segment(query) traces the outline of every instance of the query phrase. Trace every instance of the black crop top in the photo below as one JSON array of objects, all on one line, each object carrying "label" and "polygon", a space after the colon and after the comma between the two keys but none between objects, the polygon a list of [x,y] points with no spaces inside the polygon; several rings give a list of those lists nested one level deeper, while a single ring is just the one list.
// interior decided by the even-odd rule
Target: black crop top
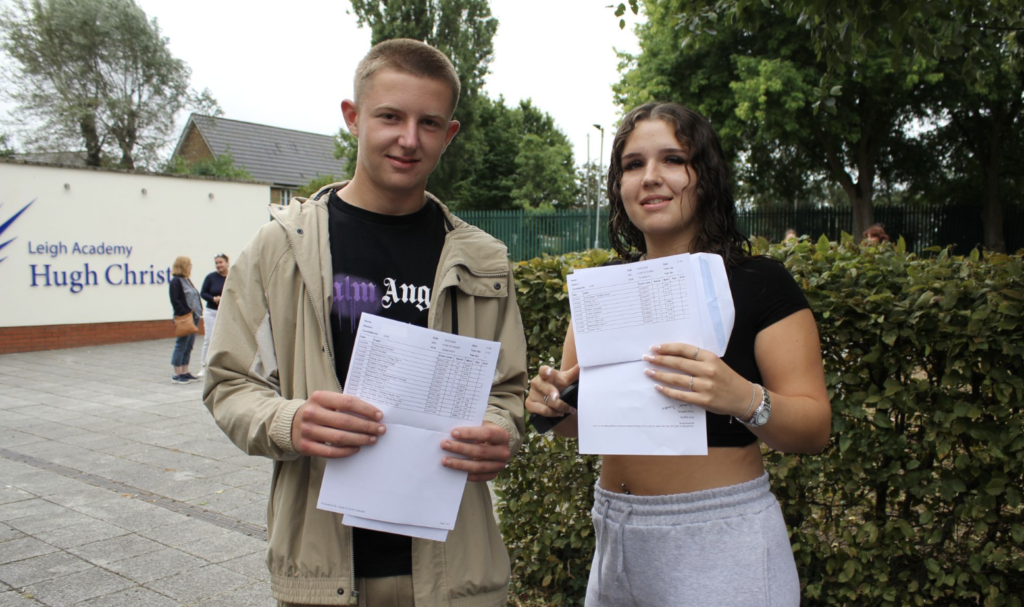
[{"label": "black crop top", "polygon": [[[782,263],[764,257],[743,258],[736,267],[727,269],[736,315],[734,326],[723,361],[747,380],[759,384],[763,383],[754,355],[754,341],[760,331],[796,312],[810,307],[801,289]],[[756,441],[755,435],[744,425],[736,421],[730,422],[731,416],[714,414],[709,412],[707,416],[708,447],[743,447]]]},{"label": "black crop top", "polygon": [[[723,361],[748,381],[761,384],[762,380],[755,358],[754,349],[755,338],[760,331],[796,312],[810,307],[800,287],[782,264],[766,257],[744,257],[735,267],[727,268],[728,277],[736,314],[734,326]],[[730,423],[731,416],[721,415],[708,412],[706,424],[708,447],[743,447],[755,442],[757,437],[743,424],[735,421]]]}]

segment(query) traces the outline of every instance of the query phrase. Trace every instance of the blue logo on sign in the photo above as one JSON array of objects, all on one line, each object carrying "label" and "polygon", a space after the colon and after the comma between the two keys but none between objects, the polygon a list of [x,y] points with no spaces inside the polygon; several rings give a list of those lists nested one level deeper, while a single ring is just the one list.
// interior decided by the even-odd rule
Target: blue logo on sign
[{"label": "blue logo on sign", "polygon": [[[9,219],[0,225],[0,239],[5,232],[35,201],[34,199]],[[0,243],[0,250],[2,250],[17,238],[16,237]],[[0,258],[0,262],[4,261],[6,257]],[[2,207],[1,203],[0,207]]]}]

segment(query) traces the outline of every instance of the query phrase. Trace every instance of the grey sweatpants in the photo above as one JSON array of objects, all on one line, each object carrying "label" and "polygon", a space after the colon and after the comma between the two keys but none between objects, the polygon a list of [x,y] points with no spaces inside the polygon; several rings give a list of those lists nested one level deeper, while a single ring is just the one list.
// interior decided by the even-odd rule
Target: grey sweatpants
[{"label": "grey sweatpants", "polygon": [[596,487],[593,514],[597,545],[587,590],[585,607],[669,606],[730,607],[794,607],[800,604],[800,584],[780,505],[770,491],[768,477],[765,473],[761,478],[731,486],[684,494],[657,496],[639,496],[618,494]]}]

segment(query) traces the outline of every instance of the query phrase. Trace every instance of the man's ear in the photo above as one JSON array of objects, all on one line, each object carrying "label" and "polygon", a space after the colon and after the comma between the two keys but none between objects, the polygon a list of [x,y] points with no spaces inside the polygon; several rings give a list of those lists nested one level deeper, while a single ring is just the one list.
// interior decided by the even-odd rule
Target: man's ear
[{"label": "man's ear", "polygon": [[444,152],[448,146],[459,130],[461,124],[457,121],[453,120],[449,122],[445,138]]},{"label": "man's ear", "polygon": [[342,114],[348,129],[353,136],[358,137],[358,130],[357,119],[358,111],[357,106],[354,101],[345,99],[341,103]]}]

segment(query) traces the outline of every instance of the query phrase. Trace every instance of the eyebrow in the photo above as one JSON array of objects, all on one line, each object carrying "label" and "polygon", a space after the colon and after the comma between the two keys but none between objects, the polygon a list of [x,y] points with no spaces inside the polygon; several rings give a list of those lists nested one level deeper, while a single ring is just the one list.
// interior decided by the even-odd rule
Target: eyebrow
[{"label": "eyebrow", "polygon": [[[661,154],[670,154],[674,153],[679,154],[686,155],[690,154],[688,150],[683,148],[663,148],[656,153]],[[641,156],[641,152],[631,152],[622,155],[622,160],[635,157]]]},{"label": "eyebrow", "polygon": [[[387,111],[404,115],[409,113],[402,109],[388,104],[383,104],[373,108],[374,113],[383,111]],[[424,115],[424,117],[433,119],[444,122],[450,119],[441,114],[433,113],[428,113]]]}]

